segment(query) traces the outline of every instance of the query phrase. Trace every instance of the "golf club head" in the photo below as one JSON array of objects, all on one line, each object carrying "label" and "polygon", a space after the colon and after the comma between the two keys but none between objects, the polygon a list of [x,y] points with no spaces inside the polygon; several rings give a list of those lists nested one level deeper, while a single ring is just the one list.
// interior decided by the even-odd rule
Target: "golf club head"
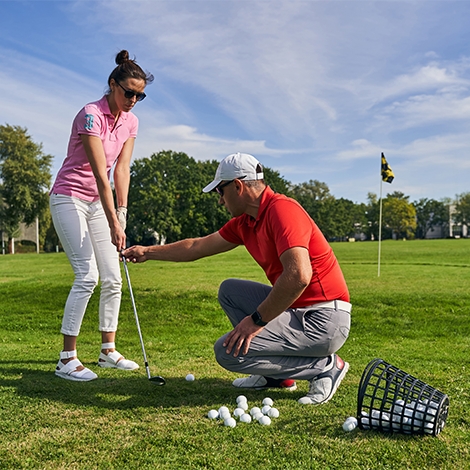
[{"label": "golf club head", "polygon": [[149,377],[149,381],[153,384],[158,386],[162,386],[166,384],[166,382],[164,378],[160,376],[156,376],[152,377]]}]

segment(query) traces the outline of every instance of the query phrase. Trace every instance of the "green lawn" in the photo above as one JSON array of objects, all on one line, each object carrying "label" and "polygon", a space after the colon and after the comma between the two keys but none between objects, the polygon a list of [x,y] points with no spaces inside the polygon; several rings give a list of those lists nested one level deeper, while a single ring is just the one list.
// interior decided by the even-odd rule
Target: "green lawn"
[{"label": "green lawn", "polygon": [[[424,241],[387,241],[382,243],[381,276],[377,277],[377,242],[332,244],[343,268],[350,290],[353,307],[351,336],[339,353],[352,367],[332,401],[320,407],[298,405],[297,400],[308,390],[308,382],[299,382],[298,391],[246,391],[250,406],[259,406],[263,398],[270,395],[281,414],[270,426],[240,423],[233,429],[206,418],[208,410],[225,405],[233,410],[239,391],[230,385],[236,375],[222,369],[213,358],[212,345],[230,326],[218,305],[216,296],[219,283],[229,276],[265,281],[264,275],[242,248],[206,260],[185,264],[151,262],[141,265],[128,265],[152,374],[165,376],[168,385],[157,388],[147,380],[127,286],[124,290],[117,344],[120,351],[143,366],[137,371],[124,372],[96,367],[100,344],[97,322],[98,292],[92,297],[79,340],[79,356],[83,363],[99,374],[99,379],[89,383],[75,383],[56,378],[53,373],[61,346],[60,326],[63,308],[73,277],[65,254],[0,255],[0,468],[11,469],[346,469],[470,469],[469,384],[470,318],[470,240],[432,240]],[[448,421],[440,436],[411,436],[358,430],[346,434],[341,427],[346,417],[356,414],[358,386],[364,369],[377,356],[449,395],[450,405]],[[185,382],[187,372],[195,374],[195,382]]]}]

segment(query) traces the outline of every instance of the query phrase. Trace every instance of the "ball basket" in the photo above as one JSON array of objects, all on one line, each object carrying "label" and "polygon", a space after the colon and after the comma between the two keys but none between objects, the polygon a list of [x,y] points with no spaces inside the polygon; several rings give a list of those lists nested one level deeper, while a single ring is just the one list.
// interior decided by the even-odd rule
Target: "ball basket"
[{"label": "ball basket", "polygon": [[386,432],[397,432],[407,434],[428,434],[436,436],[442,431],[448,415],[449,399],[447,395],[380,359],[374,359],[367,366],[363,372],[358,392],[358,400],[357,417],[359,428],[365,430],[374,430]]}]

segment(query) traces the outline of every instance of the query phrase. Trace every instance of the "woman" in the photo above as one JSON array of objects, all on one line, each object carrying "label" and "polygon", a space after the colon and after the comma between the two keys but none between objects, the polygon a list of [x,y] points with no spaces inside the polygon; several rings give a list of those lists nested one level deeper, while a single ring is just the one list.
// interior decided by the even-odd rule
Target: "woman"
[{"label": "woman", "polygon": [[[108,91],[100,100],[86,105],[74,119],[66,157],[51,191],[50,204],[54,226],[74,271],[75,279],[66,303],[62,322],[63,346],[55,374],[61,378],[77,381],[89,381],[97,378],[96,374],[83,366],[77,357],[76,347],[77,339],[88,302],[100,277],[101,287],[99,311],[99,325],[102,341],[98,362],[98,366],[130,370],[140,367],[134,362],[126,359],[114,348],[120,306],[122,281],[118,253],[125,248],[125,231],[128,191],[130,179],[130,163],[138,127],[138,119],[131,111],[135,104],[145,98],[144,88],[153,81],[153,75],[144,72],[125,49],[116,55],[116,66],[108,78]],[[113,165],[116,209],[109,177]]]}]

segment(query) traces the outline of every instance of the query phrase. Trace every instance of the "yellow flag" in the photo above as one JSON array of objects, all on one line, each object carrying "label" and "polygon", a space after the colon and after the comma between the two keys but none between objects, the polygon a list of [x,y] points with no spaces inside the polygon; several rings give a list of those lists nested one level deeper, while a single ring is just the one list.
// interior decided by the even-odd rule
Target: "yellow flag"
[{"label": "yellow flag", "polygon": [[394,178],[394,174],[386,159],[384,155],[382,152],[381,157],[381,174],[383,182],[392,183],[392,182]]}]

